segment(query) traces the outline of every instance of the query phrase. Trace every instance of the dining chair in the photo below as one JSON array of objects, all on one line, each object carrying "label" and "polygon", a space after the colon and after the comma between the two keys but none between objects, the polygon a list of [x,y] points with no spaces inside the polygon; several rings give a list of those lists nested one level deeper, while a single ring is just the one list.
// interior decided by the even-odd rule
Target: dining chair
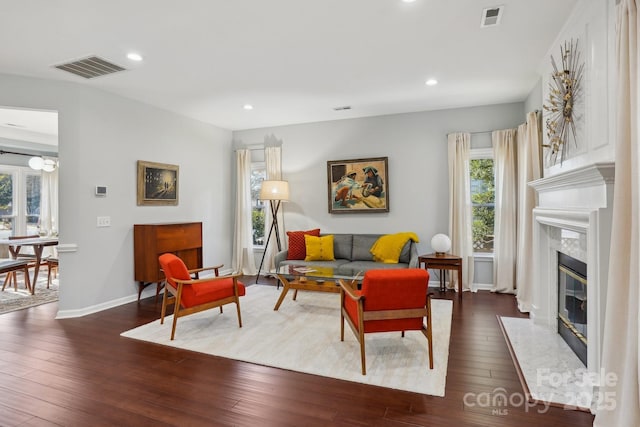
[{"label": "dining chair", "polygon": [[[235,303],[237,312],[239,327],[242,327],[239,296],[245,296],[245,285],[238,280],[239,275],[218,276],[217,270],[220,266],[195,269],[189,270],[181,259],[172,253],[166,253],[159,256],[159,264],[166,278],[161,315],[161,324],[163,323],[168,304],[174,304],[171,340],[175,337],[177,318],[216,307],[219,307],[222,314],[222,306],[231,303]],[[193,279],[192,274],[198,275],[207,270],[215,270],[214,277],[198,278]]]},{"label": "dining chair", "polygon": [[433,369],[432,327],[431,314],[431,296],[428,292],[429,273],[425,269],[410,268],[408,269],[384,269],[370,270],[365,273],[360,290],[356,289],[349,283],[339,280],[341,299],[341,341],[344,341],[344,322],[347,321],[360,345],[362,375],[366,375],[365,344],[365,333],[401,331],[403,338],[406,331],[416,330],[421,332],[428,339],[429,368]]},{"label": "dining chair", "polygon": [[[28,268],[34,268],[36,264],[36,258],[35,254],[19,253],[15,259],[28,261]],[[39,238],[40,236],[36,234],[32,235],[14,236],[9,236],[7,240],[14,240],[32,238]],[[11,278],[9,278],[9,282],[13,281],[15,285],[17,278],[15,271],[11,273]],[[40,266],[48,265],[47,264],[44,258],[40,261]],[[35,282],[33,285],[35,289]]]},{"label": "dining chair", "polygon": [[[37,262],[36,255],[32,253],[31,254],[25,253],[18,253],[15,259],[25,260],[29,262],[29,268],[35,268]],[[8,238],[9,240],[28,239],[36,239],[40,237],[40,234],[29,234],[31,235],[19,236],[9,236]],[[49,268],[48,257],[44,257],[40,259],[40,267],[47,266]],[[10,280],[15,281],[16,277],[15,271]],[[47,281],[47,287],[48,289],[51,281]],[[36,283],[33,283],[33,287],[35,290]]]},{"label": "dining chair", "polygon": [[29,277],[28,268],[28,261],[24,260],[6,259],[0,259],[0,274],[6,274],[6,276],[2,287],[2,291],[4,291],[7,285],[11,283],[11,279],[13,278],[14,291],[18,290],[16,275],[16,271],[22,271],[24,275],[24,280],[25,288],[33,295],[33,290],[31,286]]},{"label": "dining chair", "polygon": [[58,258],[53,257],[49,257],[47,258],[46,259],[46,264],[48,269],[47,280],[47,289],[49,289],[51,283],[52,277],[56,278],[57,276],[58,269],[59,265]]}]

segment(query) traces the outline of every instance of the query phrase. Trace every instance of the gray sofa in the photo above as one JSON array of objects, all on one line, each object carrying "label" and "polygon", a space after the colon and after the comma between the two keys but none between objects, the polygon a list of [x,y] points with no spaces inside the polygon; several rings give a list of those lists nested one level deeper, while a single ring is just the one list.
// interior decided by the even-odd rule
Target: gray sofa
[{"label": "gray sofa", "polygon": [[[334,261],[319,261],[287,260],[287,250],[280,252],[274,257],[274,263],[277,269],[282,265],[293,265],[327,267],[338,268],[347,268],[359,271],[364,271],[372,269],[409,268],[414,268],[418,267],[418,254],[416,245],[413,241],[409,240],[403,248],[397,264],[387,264],[373,261],[373,256],[370,252],[371,247],[382,234],[334,234]],[[331,233],[321,234],[326,235]]]}]

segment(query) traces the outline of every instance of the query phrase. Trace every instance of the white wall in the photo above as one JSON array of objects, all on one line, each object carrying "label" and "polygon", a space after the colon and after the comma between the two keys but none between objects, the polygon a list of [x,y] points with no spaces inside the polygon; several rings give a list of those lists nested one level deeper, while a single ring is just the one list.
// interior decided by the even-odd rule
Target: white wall
[{"label": "white wall", "polygon": [[543,102],[542,93],[543,95],[542,86],[542,79],[539,79],[538,81],[529,94],[524,104],[526,113],[531,112],[537,110],[543,110]]},{"label": "white wall", "polygon": [[[614,161],[614,139],[613,139],[615,78],[611,70],[616,70],[612,63],[615,52],[614,30],[609,32],[608,28],[615,28],[615,0],[582,0],[577,5],[560,33],[541,62],[539,70],[542,77],[542,87],[543,103],[548,104],[548,83],[552,70],[550,59],[551,55],[559,64],[560,58],[560,46],[572,40],[578,40],[582,61],[585,65],[585,74],[582,82],[583,92],[582,102],[577,107],[579,119],[577,148],[571,143],[567,153],[567,160],[552,166],[545,162],[544,176],[549,176],[598,162]],[[547,144],[546,129],[543,130],[544,144]],[[546,114],[543,118],[543,129],[546,118]],[[545,148],[544,155],[548,154]]]},{"label": "white wall", "polygon": [[[387,233],[403,231],[415,231],[422,241],[418,244],[420,254],[431,252],[430,241],[434,234],[448,231],[448,187],[447,134],[456,131],[478,132],[516,127],[524,121],[524,103],[507,104],[332,121],[233,132],[233,138],[245,144],[261,143],[265,136],[272,134],[283,141],[283,176],[290,182],[291,202],[284,204],[286,231],[320,227],[322,232]],[[328,214],[328,202],[327,161],[384,156],[389,157],[389,180],[390,212],[373,214]],[[476,278],[476,283],[491,283],[491,278]]]},{"label": "white wall", "polygon": [[[77,245],[77,252],[60,253],[60,316],[79,315],[132,300],[137,297],[137,285],[134,279],[132,226],[136,223],[203,221],[205,265],[215,262],[230,264],[232,232],[231,196],[228,189],[231,185],[231,132],[140,103],[75,84],[49,81],[0,74],[0,106],[52,110],[59,112],[60,210],[60,245]],[[136,160],[144,160],[180,165],[179,205],[163,207],[136,206]],[[111,228],[96,228],[96,216],[111,216]],[[93,192],[96,185],[108,186],[108,197],[96,198]]]}]

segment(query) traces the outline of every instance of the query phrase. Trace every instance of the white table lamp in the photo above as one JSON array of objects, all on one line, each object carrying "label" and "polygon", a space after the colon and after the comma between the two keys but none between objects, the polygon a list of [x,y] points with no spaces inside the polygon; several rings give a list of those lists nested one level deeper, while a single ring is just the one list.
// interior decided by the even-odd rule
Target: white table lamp
[{"label": "white table lamp", "polygon": [[431,241],[431,245],[437,256],[441,256],[446,254],[451,248],[451,240],[447,235],[443,234],[436,234]]}]

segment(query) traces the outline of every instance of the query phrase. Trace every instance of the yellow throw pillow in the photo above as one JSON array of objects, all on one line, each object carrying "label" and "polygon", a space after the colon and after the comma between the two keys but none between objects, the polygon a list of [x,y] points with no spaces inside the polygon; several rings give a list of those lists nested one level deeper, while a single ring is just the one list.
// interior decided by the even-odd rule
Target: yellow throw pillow
[{"label": "yellow throw pillow", "polygon": [[305,261],[331,261],[335,260],[334,255],[334,236],[330,235],[319,237],[309,235],[305,235],[306,254]]},{"label": "yellow throw pillow", "polygon": [[413,240],[415,243],[419,241],[418,236],[412,232],[404,232],[388,235],[383,235],[375,242],[370,251],[373,255],[374,261],[385,263],[398,263],[401,252],[408,240]]}]

